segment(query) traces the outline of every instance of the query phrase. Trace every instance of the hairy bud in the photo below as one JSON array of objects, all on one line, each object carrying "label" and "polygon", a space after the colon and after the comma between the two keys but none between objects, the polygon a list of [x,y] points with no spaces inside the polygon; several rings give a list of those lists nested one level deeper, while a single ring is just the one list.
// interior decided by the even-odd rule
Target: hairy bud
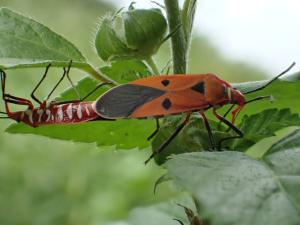
[{"label": "hairy bud", "polygon": [[96,35],[95,44],[98,55],[105,61],[111,61],[129,59],[146,59],[155,54],[162,43],[167,29],[167,22],[160,9],[132,9],[113,16],[106,16],[101,22]]}]

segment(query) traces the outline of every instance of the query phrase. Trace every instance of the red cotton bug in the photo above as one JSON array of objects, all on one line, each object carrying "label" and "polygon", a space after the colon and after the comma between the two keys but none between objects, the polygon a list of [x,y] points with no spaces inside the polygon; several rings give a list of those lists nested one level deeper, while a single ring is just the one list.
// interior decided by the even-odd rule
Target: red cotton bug
[{"label": "red cotton bug", "polygon": [[[165,116],[185,113],[186,117],[169,138],[162,143],[158,149],[154,150],[152,154],[144,163],[148,163],[155,155],[160,153],[178,134],[185,126],[189,121],[190,117],[193,112],[199,112],[207,129],[209,136],[209,140],[213,150],[221,148],[221,143],[226,140],[243,137],[243,132],[234,125],[235,120],[238,114],[247,103],[266,98],[271,96],[263,96],[247,101],[244,95],[263,89],[291,69],[295,64],[294,62],[289,68],[262,86],[258,87],[257,89],[242,93],[234,88],[227,82],[212,74],[184,75],[165,75],[149,77],[136,80],[126,84],[120,85],[109,90],[97,99],[95,105],[95,110],[99,116],[108,119],[135,118],[146,118],[150,117],[159,118]],[[213,113],[218,120],[224,123],[238,135],[224,138],[219,141],[217,148],[207,119],[203,111],[213,108]],[[218,113],[217,109],[228,104],[232,104],[231,111],[236,104],[236,109],[232,111],[232,123]],[[157,128],[149,138],[153,137],[159,129],[159,124],[157,119]]]},{"label": "red cotton bug", "polygon": [[[109,83],[103,83],[99,85],[93,90],[89,93],[83,98],[80,98],[79,94],[72,82],[69,76],[69,72],[71,67],[72,62],[71,61],[67,69],[63,68],[64,72],[62,76],[44,101],[40,101],[35,95],[35,92],[41,84],[46,77],[51,64],[48,65],[42,78],[38,83],[34,89],[31,94],[32,99],[40,105],[38,107],[34,107],[33,103],[27,99],[17,97],[6,93],[5,87],[6,81],[6,75],[4,71],[0,70],[1,81],[2,91],[2,97],[4,101],[5,105],[6,112],[2,112],[0,113],[8,116],[0,118],[9,118],[14,120],[18,122],[22,122],[29,125],[29,126],[36,127],[43,125],[56,124],[70,124],[79,123],[97,120],[106,120],[100,117],[94,110],[94,101],[83,101],[87,98],[99,88],[104,85]],[[66,75],[71,84],[73,88],[79,97],[79,100],[65,101],[61,102],[53,101],[48,102],[51,95],[61,82]],[[27,110],[14,112],[11,112],[9,108],[9,103],[13,104],[20,105],[28,106]]]}]

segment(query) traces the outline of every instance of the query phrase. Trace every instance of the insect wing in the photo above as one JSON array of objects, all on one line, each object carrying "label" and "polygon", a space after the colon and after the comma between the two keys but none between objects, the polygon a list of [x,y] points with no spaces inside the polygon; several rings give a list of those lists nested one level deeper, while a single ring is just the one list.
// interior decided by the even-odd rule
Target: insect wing
[{"label": "insect wing", "polygon": [[110,90],[101,96],[95,103],[95,111],[101,116],[105,118],[133,118],[154,117],[173,114],[178,114],[184,112],[199,110],[208,108],[209,106],[205,98],[205,81],[210,75],[203,74],[205,75],[170,75],[151,77],[139,79],[128,84],[122,85],[119,86]]},{"label": "insect wing", "polygon": [[112,89],[105,93],[96,101],[95,106],[95,111],[101,116],[105,118],[125,118],[129,117],[135,109],[144,104],[164,94],[165,91],[150,87],[132,84],[124,84],[126,85],[121,85]]}]

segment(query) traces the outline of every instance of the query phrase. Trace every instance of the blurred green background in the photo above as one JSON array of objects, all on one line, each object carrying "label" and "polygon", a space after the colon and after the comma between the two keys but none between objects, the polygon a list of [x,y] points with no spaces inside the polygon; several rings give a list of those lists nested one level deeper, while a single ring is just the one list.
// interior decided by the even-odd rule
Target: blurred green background
[{"label": "blurred green background", "polygon": [[[73,225],[86,224],[95,225],[125,218],[130,210],[135,207],[162,201],[176,195],[176,192],[170,184],[165,184],[160,187],[157,195],[153,196],[153,185],[157,178],[165,172],[151,163],[145,167],[143,163],[149,154],[149,149],[142,151],[133,150],[127,151],[112,151],[113,147],[98,148],[93,144],[83,144],[54,140],[43,137],[28,135],[14,135],[5,133],[5,128],[14,121],[0,120],[0,225],[29,225],[66,224]],[[32,18],[44,24],[74,43],[94,65],[99,66],[105,65],[97,56],[93,48],[93,37],[97,22],[101,16],[108,12],[113,12],[118,9],[106,2],[94,0],[0,0],[0,6],[8,7]],[[203,35],[195,33],[191,49],[190,66],[190,73],[213,72],[230,81],[237,81],[252,80],[264,76],[264,72],[242,62],[232,62],[222,57]],[[9,71],[8,84],[8,92],[18,96],[28,97],[31,91],[43,73],[42,69],[28,70],[21,70]],[[58,78],[62,70],[52,69],[51,75],[39,91],[37,96],[45,96]],[[169,45],[165,44],[156,57],[161,69],[170,58]],[[84,76],[83,72],[75,71],[72,75],[76,81]],[[67,81],[59,88],[58,93],[68,86]],[[3,101],[0,105],[3,111]]]}]

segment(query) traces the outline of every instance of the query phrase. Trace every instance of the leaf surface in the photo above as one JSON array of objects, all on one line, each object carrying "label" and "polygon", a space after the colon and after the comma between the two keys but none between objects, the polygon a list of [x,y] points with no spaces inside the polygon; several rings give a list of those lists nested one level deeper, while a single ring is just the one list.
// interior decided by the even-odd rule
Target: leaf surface
[{"label": "leaf surface", "polygon": [[6,8],[0,8],[0,44],[1,48],[0,55],[0,63],[1,67],[6,68],[25,67],[31,65],[40,65],[42,66],[51,62],[61,63],[66,62],[68,63],[71,59],[75,62],[80,63],[85,63],[86,60],[78,49],[71,43],[45,26],[29,18],[14,12]]},{"label": "leaf surface", "polygon": [[300,116],[296,113],[291,113],[290,109],[285,108],[280,110],[275,108],[271,109],[268,109],[256,114],[250,115],[251,116],[245,115],[241,122],[238,126],[244,133],[244,137],[241,139],[236,139],[231,143],[230,149],[233,150],[243,151],[257,142],[267,137],[274,136],[276,131],[291,126],[300,126]]},{"label": "leaf surface", "polygon": [[198,201],[202,203],[203,209],[203,216],[207,216],[211,219],[211,223],[215,225],[261,225],[265,224],[280,225],[298,225],[300,220],[300,194],[299,190],[300,184],[300,147],[286,150],[267,155],[263,160],[256,160],[251,158],[240,152],[207,152],[187,153],[175,156],[165,164],[170,174],[169,175],[173,177],[176,183],[192,193]]},{"label": "leaf surface", "polygon": [[105,82],[113,82],[98,71],[94,69],[92,65],[90,65],[80,51],[70,42],[63,37],[42,24],[32,19],[17,13],[7,8],[0,8],[0,68],[5,69],[30,68],[37,67],[45,67],[50,64],[53,66],[62,67],[67,67],[72,59],[72,67],[83,70],[96,78]]}]

